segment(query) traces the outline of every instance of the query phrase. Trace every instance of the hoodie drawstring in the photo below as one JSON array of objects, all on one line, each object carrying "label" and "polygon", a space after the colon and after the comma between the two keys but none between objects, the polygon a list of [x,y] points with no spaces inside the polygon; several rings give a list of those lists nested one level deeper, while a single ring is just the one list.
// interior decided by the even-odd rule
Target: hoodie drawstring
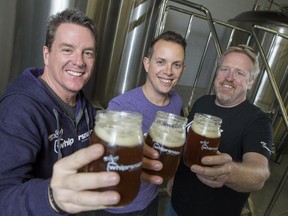
[{"label": "hoodie drawstring", "polygon": [[90,137],[91,131],[89,126],[90,124],[90,118],[89,117],[87,108],[85,108],[84,111],[85,118],[87,126],[87,128],[89,136],[89,140],[90,142]]},{"label": "hoodie drawstring", "polygon": [[58,155],[58,160],[59,160],[63,157],[61,149],[60,140],[60,128],[59,115],[56,109],[53,109],[53,112],[57,122],[57,132],[58,134],[57,139]]}]

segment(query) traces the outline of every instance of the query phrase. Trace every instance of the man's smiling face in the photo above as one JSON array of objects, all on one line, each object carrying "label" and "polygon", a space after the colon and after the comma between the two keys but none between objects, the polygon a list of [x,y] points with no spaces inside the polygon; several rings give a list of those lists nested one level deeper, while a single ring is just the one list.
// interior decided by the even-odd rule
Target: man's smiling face
[{"label": "man's smiling face", "polygon": [[50,50],[46,47],[43,48],[43,52],[45,65],[44,73],[42,77],[53,90],[64,102],[70,102],[65,100],[73,97],[82,89],[92,75],[95,59],[95,40],[92,32],[88,28],[74,24],[65,23],[60,25],[56,31],[55,38]]},{"label": "man's smiling face", "polygon": [[223,60],[222,64],[219,66],[214,84],[216,93],[216,104],[225,107],[232,107],[237,105],[246,100],[247,91],[251,88],[254,82],[254,78],[251,78],[251,71],[253,67],[253,63],[251,59],[246,55],[242,53],[236,52],[231,52],[226,55]]}]

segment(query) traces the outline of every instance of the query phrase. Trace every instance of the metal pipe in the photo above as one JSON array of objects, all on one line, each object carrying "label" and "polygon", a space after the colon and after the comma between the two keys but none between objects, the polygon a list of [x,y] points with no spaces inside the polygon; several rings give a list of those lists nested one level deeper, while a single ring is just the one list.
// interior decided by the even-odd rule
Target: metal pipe
[{"label": "metal pipe", "polygon": [[[262,47],[255,32],[255,28],[259,27],[255,25],[256,26],[253,26],[251,30],[254,37],[255,41],[260,53],[260,55],[265,65],[268,76],[274,92],[280,107],[287,129],[288,129],[287,113],[286,112],[277,84],[273,75],[270,67],[266,59],[266,57]],[[269,216],[274,206],[274,205],[278,198],[282,189],[285,184],[286,180],[288,176],[288,167],[287,167],[285,172],[268,206],[265,212],[264,216]]]},{"label": "metal pipe", "polygon": [[265,54],[261,45],[256,34],[255,29],[256,28],[262,28],[262,29],[264,28],[256,25],[253,25],[251,29],[253,35],[257,46],[259,50],[261,58],[262,58],[263,62],[265,65],[267,74],[272,87],[274,93],[279,104],[282,115],[283,118],[287,129],[288,131],[288,119],[286,109],[284,105],[283,101],[276,82],[270,67],[267,61]]},{"label": "metal pipe", "polygon": [[163,19],[165,18],[166,21],[166,16],[161,16],[164,14],[165,14],[166,7],[168,2],[168,0],[163,0],[161,3],[160,7],[159,8],[159,13],[160,15],[156,23],[155,33],[154,37],[155,37],[161,34],[164,28],[163,23],[165,23],[165,21]]},{"label": "metal pipe", "polygon": [[197,86],[198,82],[201,72],[203,65],[204,59],[206,55],[208,48],[211,37],[211,31],[209,35],[208,34],[208,39],[206,40],[206,44],[203,52],[201,57],[200,64],[197,71],[196,76],[194,81],[193,86],[189,100],[188,105],[188,109],[189,113],[191,111],[193,98],[194,97],[195,87]]},{"label": "metal pipe", "polygon": [[184,0],[172,0],[170,1],[174,2],[196,9],[205,13],[208,20],[208,24],[213,38],[214,39],[214,43],[218,56],[220,56],[222,55],[222,51],[219,40],[215,27],[213,23],[213,20],[210,11],[205,7],[201,5],[191,2]]}]

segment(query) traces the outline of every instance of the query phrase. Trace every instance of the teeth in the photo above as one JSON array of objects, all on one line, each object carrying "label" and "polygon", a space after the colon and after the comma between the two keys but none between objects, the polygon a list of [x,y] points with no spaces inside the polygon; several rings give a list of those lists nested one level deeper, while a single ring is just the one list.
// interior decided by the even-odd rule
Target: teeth
[{"label": "teeth", "polygon": [[80,72],[71,71],[67,71],[70,75],[77,76],[78,77],[82,75],[82,73]]},{"label": "teeth", "polygon": [[160,79],[161,82],[167,83],[167,84],[172,82],[172,80],[164,79]]},{"label": "teeth", "polygon": [[234,88],[232,86],[225,84],[222,85],[226,88]]}]

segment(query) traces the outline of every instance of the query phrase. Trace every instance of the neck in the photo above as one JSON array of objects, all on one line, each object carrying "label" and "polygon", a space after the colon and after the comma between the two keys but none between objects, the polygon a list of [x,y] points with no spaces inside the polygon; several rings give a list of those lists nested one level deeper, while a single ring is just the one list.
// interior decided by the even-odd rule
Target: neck
[{"label": "neck", "polygon": [[55,95],[56,95],[66,104],[70,106],[75,106],[76,102],[76,95],[74,94],[70,96],[66,94],[62,94],[61,89],[59,90],[58,91],[57,86],[53,85],[53,82],[49,82],[51,81],[43,74],[40,78],[50,90],[51,91],[53,91]]},{"label": "neck", "polygon": [[217,100],[217,98],[216,96],[215,103],[216,105],[222,107],[227,108],[231,108],[236,106],[240,104],[246,100],[247,99],[237,102],[238,103],[234,103],[232,104],[228,102],[226,104],[225,101],[221,101]]},{"label": "neck", "polygon": [[144,84],[142,87],[143,92],[146,98],[152,103],[158,106],[166,106],[169,102],[169,97],[168,93],[166,94],[159,94],[153,89],[148,87]]}]

